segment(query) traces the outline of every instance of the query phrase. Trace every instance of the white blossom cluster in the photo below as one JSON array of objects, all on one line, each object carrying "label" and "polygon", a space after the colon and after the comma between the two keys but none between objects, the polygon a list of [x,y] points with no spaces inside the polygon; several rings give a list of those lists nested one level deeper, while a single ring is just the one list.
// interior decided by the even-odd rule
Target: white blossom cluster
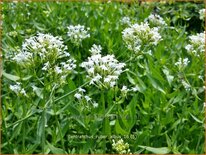
[{"label": "white blossom cluster", "polygon": [[137,92],[138,91],[138,87],[136,86],[131,88],[131,89],[124,85],[123,85],[121,89],[120,90],[123,96],[125,96],[129,93],[127,92]]},{"label": "white blossom cluster", "polygon": [[88,74],[88,78],[91,80],[89,84],[93,84],[100,88],[105,87],[107,88],[115,86],[120,74],[123,72],[123,66],[124,68],[126,64],[124,63],[119,63],[118,60],[116,60],[114,55],[110,55],[102,56],[101,53],[102,48],[100,45],[98,46],[94,44],[90,50],[91,54],[92,54],[91,57],[88,57],[88,61],[81,63],[81,67],[85,68]]},{"label": "white blossom cluster", "polygon": [[21,83],[17,82],[15,83],[17,84],[11,85],[10,84],[9,88],[18,95],[20,94],[24,96],[27,96],[25,89],[21,87]]},{"label": "white blossom cluster", "polygon": [[60,37],[55,37],[49,34],[46,34],[38,33],[37,36],[29,37],[31,38],[26,39],[22,46],[22,50],[16,55],[14,56],[13,60],[20,64],[25,63],[30,63],[34,61],[39,61],[38,58],[40,58],[40,61],[43,62],[47,61],[52,62],[59,58],[65,57],[69,57],[70,55],[67,51],[66,53],[67,48],[63,43],[62,38]]},{"label": "white blossom cluster", "polygon": [[205,20],[205,11],[206,9],[202,9],[198,11],[200,12],[199,13],[200,17],[198,17],[202,20]]},{"label": "white blossom cluster", "polygon": [[25,51],[22,51],[20,52],[13,57],[12,60],[16,61],[18,64],[23,65],[30,64],[31,63],[33,59],[31,58],[33,58],[33,54],[29,52]]},{"label": "white blossom cluster", "polygon": [[113,138],[112,143],[113,141],[112,146],[112,147],[117,153],[122,154],[131,154],[129,147],[129,144],[127,143],[123,143],[125,142],[121,139],[116,142],[115,141]]},{"label": "white blossom cluster", "polygon": [[76,45],[77,45],[77,46],[81,44],[83,40],[90,37],[90,35],[88,31],[91,29],[89,28],[85,28],[85,26],[83,25],[77,24],[79,25],[73,26],[75,25],[70,25],[68,28],[67,26],[68,30],[67,34],[68,36],[70,41]]},{"label": "white blossom cluster", "polygon": [[185,59],[179,58],[177,62],[175,64],[179,69],[183,69],[184,68],[188,65],[190,61],[189,62],[188,58],[183,58]]},{"label": "white blossom cluster", "polygon": [[122,25],[131,25],[130,17],[125,16],[125,17],[122,18],[120,22],[121,22]]},{"label": "white blossom cluster", "polygon": [[202,33],[198,33],[195,35],[193,35],[189,36],[189,43],[190,44],[186,45],[185,49],[186,49],[188,53],[192,53],[196,56],[200,56],[201,53],[205,52],[205,31]]},{"label": "white blossom cluster", "polygon": [[98,103],[97,103],[94,101],[92,101],[92,98],[87,95],[83,94],[87,91],[85,89],[81,88],[79,88],[77,93],[74,94],[74,97],[78,99],[80,101],[86,101],[87,103],[91,103],[95,109],[96,108],[98,107]]},{"label": "white blossom cluster", "polygon": [[190,91],[191,87],[190,84],[188,84],[185,80],[181,80],[182,84],[186,91]]},{"label": "white blossom cluster", "polygon": [[[16,55],[14,56],[13,60],[17,62],[17,63],[26,67],[30,65],[33,67],[36,67],[36,64],[42,65],[42,73],[46,76],[50,76],[51,74],[53,78],[55,74],[56,76],[59,80],[60,84],[64,83],[68,74],[76,68],[75,60],[71,58],[70,59],[70,55],[67,51],[67,47],[64,44],[61,37],[55,37],[49,34],[46,34],[38,33],[37,36],[30,37],[29,39],[26,39],[22,46],[22,50]],[[45,73],[49,73],[50,74],[45,74]]]},{"label": "white blossom cluster", "polygon": [[160,16],[156,14],[151,14],[148,16],[149,17],[144,20],[147,21],[152,25],[157,26],[166,26],[167,25],[163,18]]},{"label": "white blossom cluster", "polygon": [[161,37],[159,33],[158,32],[159,27],[150,28],[148,23],[142,23],[140,24],[136,24],[132,25],[129,27],[123,30],[122,34],[123,39],[127,46],[129,50],[131,50],[137,53],[138,52],[140,51],[142,46],[147,45],[157,45],[161,39]]}]

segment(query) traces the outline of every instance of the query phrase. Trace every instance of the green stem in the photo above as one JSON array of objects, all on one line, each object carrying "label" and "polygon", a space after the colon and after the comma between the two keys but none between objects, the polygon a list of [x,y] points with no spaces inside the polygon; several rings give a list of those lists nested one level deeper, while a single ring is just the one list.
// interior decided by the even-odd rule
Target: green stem
[{"label": "green stem", "polygon": [[41,139],[42,151],[43,155],[45,152],[45,143],[46,139],[45,132],[46,118],[46,109],[48,104],[52,101],[52,97],[54,93],[54,91],[56,87],[56,85],[53,86],[55,87],[53,87],[48,100],[45,104],[43,108],[42,115],[42,125],[43,123],[42,130],[42,135]]},{"label": "green stem", "polygon": [[35,112],[31,114],[22,119],[17,121],[7,127],[9,128],[21,122],[34,115],[36,112]]},{"label": "green stem", "polygon": [[60,124],[57,117],[56,113],[57,111],[56,110],[56,106],[54,103],[53,106],[55,114],[55,122],[58,128],[61,140],[61,144],[64,150],[65,150],[64,143],[64,141],[61,129]]},{"label": "green stem", "polygon": [[103,89],[101,93],[101,98],[102,106],[103,114],[105,114],[105,101]]},{"label": "green stem", "polygon": [[[9,150],[12,151],[13,150],[11,146],[10,140],[8,136],[8,133],[6,125],[7,127],[6,122],[6,120],[5,120],[2,112],[2,117],[4,129],[5,131],[4,130],[5,135],[8,145]],[[12,153],[11,151],[10,153]],[[2,147],[1,148],[2,150]],[[8,153],[9,153],[9,152],[8,151]]]},{"label": "green stem", "polygon": [[[23,136],[22,137],[23,149],[24,154],[26,150],[25,145],[26,134],[26,130],[25,125],[26,127],[26,122],[25,121],[27,120],[24,120],[22,126],[23,124]],[[23,108],[23,116],[25,116],[27,111],[26,106],[24,103]]]},{"label": "green stem", "polygon": [[[101,90],[101,98],[102,106],[102,110],[103,116],[105,113],[105,103],[104,90]],[[103,127],[102,128],[104,136],[106,136],[104,128],[105,128],[105,118],[106,120],[105,116],[102,117],[104,118],[103,121]],[[107,140],[103,139],[103,148],[105,148],[103,153],[106,153],[106,141]]]},{"label": "green stem", "polygon": [[45,134],[45,125],[46,113],[46,109],[44,109],[42,115],[42,119],[43,123],[41,124],[43,124],[42,129],[42,137],[41,141],[42,149],[42,153],[45,154],[45,139],[46,141]]}]

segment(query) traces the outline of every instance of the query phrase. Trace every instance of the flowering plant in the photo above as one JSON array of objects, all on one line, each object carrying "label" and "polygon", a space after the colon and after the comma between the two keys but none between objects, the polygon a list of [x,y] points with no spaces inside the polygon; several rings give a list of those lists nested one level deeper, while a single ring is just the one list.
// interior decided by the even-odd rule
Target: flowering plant
[{"label": "flowering plant", "polygon": [[128,49],[133,51],[136,53],[141,52],[143,49],[145,45],[155,45],[155,46],[161,41],[161,37],[159,33],[158,32],[159,27],[150,28],[148,23],[142,23],[138,24],[134,24],[127,28],[123,30],[122,35],[123,40],[126,44]]},{"label": "flowering plant", "polygon": [[105,87],[107,88],[115,86],[120,74],[123,72],[123,67],[125,67],[125,63],[119,63],[118,60],[116,60],[114,55],[110,55],[102,56],[101,53],[102,48],[100,45],[96,45],[94,44],[90,50],[91,54],[92,54],[91,57],[88,57],[88,61],[81,63],[81,67],[85,68],[88,74],[88,78],[91,80],[90,83],[91,84],[95,85],[100,88]]}]

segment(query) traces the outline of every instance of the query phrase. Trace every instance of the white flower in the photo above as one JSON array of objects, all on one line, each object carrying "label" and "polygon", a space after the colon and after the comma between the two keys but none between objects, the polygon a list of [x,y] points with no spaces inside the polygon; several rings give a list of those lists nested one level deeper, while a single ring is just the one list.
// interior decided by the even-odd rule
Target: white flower
[{"label": "white flower", "polygon": [[89,28],[85,28],[85,26],[81,25],[77,24],[79,25],[73,26],[75,25],[70,25],[68,28],[67,26],[68,30],[67,34],[68,36],[70,41],[75,44],[78,45],[80,45],[83,40],[90,37],[90,36],[89,32],[88,34]]},{"label": "white flower", "polygon": [[91,98],[90,97],[86,95],[85,98],[87,102],[91,101]]},{"label": "white flower", "polygon": [[86,90],[82,88],[79,88],[78,91],[83,93],[87,91]]},{"label": "white flower", "polygon": [[89,50],[93,56],[95,54],[100,54],[102,49],[103,48],[99,45],[97,45],[93,44],[90,50]]},{"label": "white flower", "polygon": [[17,85],[10,85],[10,89],[15,92],[17,93],[20,92],[21,88],[20,83],[15,84]]},{"label": "white flower", "polygon": [[56,66],[55,65],[55,69],[54,69],[57,74],[61,74],[63,71],[60,67]]},{"label": "white flower", "polygon": [[15,55],[12,59],[13,60],[17,62],[18,64],[22,64],[30,62],[30,61],[32,58],[32,53],[25,51],[23,51]]},{"label": "white flower", "polygon": [[80,98],[81,100],[82,95],[79,93],[77,93],[73,96],[79,100]]},{"label": "white flower", "polygon": [[125,17],[122,18],[120,22],[121,22],[122,25],[130,25],[131,24],[130,17],[125,16]]},{"label": "white flower", "polygon": [[121,154],[125,154],[130,153],[129,144],[127,143],[123,143],[125,142],[121,139],[116,142],[114,140],[113,138],[112,142],[113,140],[112,147],[117,153]]},{"label": "white flower", "polygon": [[61,37],[55,37],[49,34],[45,34],[39,33],[35,36],[33,36],[27,39],[25,39],[25,41],[22,45],[22,50],[18,54],[14,56],[13,60],[20,64],[29,63],[37,61],[39,62],[40,61],[44,63],[45,63],[43,68],[42,69],[42,70],[46,70],[48,68],[48,64],[52,62],[54,62],[58,59],[64,57],[68,57],[70,54],[66,51],[67,49],[68,48],[64,45]]},{"label": "white flower", "polygon": [[98,107],[98,103],[96,102],[94,102],[92,103],[94,108],[97,108]]},{"label": "white flower", "polygon": [[22,88],[20,83],[18,82],[14,85],[10,85],[9,88],[17,94],[21,94],[25,96],[26,96],[26,90],[25,92],[24,88]]},{"label": "white flower", "polygon": [[189,44],[185,46],[185,50],[186,49],[188,53],[192,53],[196,56],[200,56],[201,53],[205,52],[205,31],[202,33],[198,33],[195,35],[193,35],[189,36]]},{"label": "white flower", "polygon": [[[88,61],[83,62],[80,66],[86,69],[88,76],[91,81],[90,80],[90,84],[94,84],[99,87],[103,87],[102,86],[109,88],[107,87],[113,87],[115,86],[119,76],[123,71],[123,67],[125,67],[125,63],[118,63],[118,60],[115,59],[114,55],[109,55],[103,56],[99,53],[101,53],[100,48],[101,50],[101,46],[93,45],[91,49],[90,48],[90,52],[92,52],[92,56],[90,57],[88,57]],[[94,47],[98,47],[98,52],[94,52]]]},{"label": "white flower", "polygon": [[184,68],[189,64],[190,60],[189,62],[188,58],[183,58],[185,59],[179,58],[177,62],[174,64],[180,69]]},{"label": "white flower", "polygon": [[136,86],[130,89],[134,92],[136,92],[140,89]]},{"label": "white flower", "polygon": [[189,44],[185,46],[185,49],[188,51],[192,51],[193,47],[193,46]]},{"label": "white flower", "polygon": [[151,14],[148,16],[149,17],[144,20],[147,21],[151,24],[155,26],[163,26],[167,25],[163,18],[160,16],[156,14]]},{"label": "white flower", "polygon": [[94,108],[98,107],[98,105],[95,101],[94,102],[90,96],[83,94],[87,91],[86,90],[82,88],[78,88],[78,92],[76,93],[75,93],[74,97],[78,99],[80,102],[81,100],[81,104],[83,101],[84,105],[82,105],[88,107],[92,105]]},{"label": "white flower", "polygon": [[189,91],[191,87],[190,84],[189,85],[186,81],[182,80],[182,82],[181,80],[182,84],[187,92],[188,91]]},{"label": "white flower", "polygon": [[49,69],[50,65],[50,63],[48,62],[46,63],[45,63],[42,69],[43,71],[47,71]]},{"label": "white flower", "polygon": [[158,32],[158,27],[150,28],[148,23],[142,23],[140,24],[136,24],[132,25],[129,27],[123,30],[122,34],[123,40],[126,44],[129,50],[131,50],[137,53],[138,52],[139,52],[144,45],[157,45],[161,39],[161,37],[159,33]]},{"label": "white flower", "polygon": [[205,20],[205,9],[201,9],[200,11],[199,9],[199,13],[200,17],[198,17],[202,20]]},{"label": "white flower", "polygon": [[69,59],[65,62],[61,62],[60,65],[61,63],[61,68],[63,68],[64,72],[69,72],[75,69],[76,67],[76,63],[75,65],[76,61],[77,60],[71,59]]},{"label": "white flower", "polygon": [[121,92],[126,95],[128,91],[131,91],[126,87],[128,86],[123,85],[125,86],[122,86]]},{"label": "white flower", "polygon": [[22,87],[22,91],[21,89],[20,94],[24,94],[22,95],[26,96],[26,92]]}]

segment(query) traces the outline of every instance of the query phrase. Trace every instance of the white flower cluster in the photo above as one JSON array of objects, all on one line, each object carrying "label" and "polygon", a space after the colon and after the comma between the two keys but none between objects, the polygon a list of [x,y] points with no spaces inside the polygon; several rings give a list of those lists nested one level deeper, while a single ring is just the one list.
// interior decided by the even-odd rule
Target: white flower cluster
[{"label": "white flower cluster", "polygon": [[151,14],[148,16],[149,17],[144,20],[147,21],[152,25],[155,26],[166,26],[167,25],[163,18],[160,16],[156,14]]},{"label": "white flower cluster", "polygon": [[24,96],[26,96],[26,92],[25,92],[24,88],[21,87],[21,83],[17,82],[15,85],[11,85],[8,87],[18,95],[19,94],[20,94]]},{"label": "white flower cluster", "polygon": [[131,25],[130,17],[125,16],[125,17],[122,18],[120,22],[121,22],[122,25]]},{"label": "white flower cluster", "polygon": [[198,17],[202,20],[205,20],[205,13],[206,9],[202,9],[198,11],[200,12],[199,13],[200,17]]},{"label": "white flower cluster", "polygon": [[183,58],[185,59],[179,58],[177,62],[175,64],[179,69],[183,69],[184,68],[188,65],[190,61],[189,62],[188,58]]},{"label": "white flower cluster", "polygon": [[68,28],[67,26],[68,30],[67,34],[68,36],[70,41],[76,45],[77,45],[77,46],[81,44],[83,40],[90,37],[90,35],[88,31],[91,29],[89,28],[85,28],[85,26],[81,25],[77,24],[79,25],[73,26],[75,25],[70,25]]},{"label": "white flower cluster", "polygon": [[189,43],[190,44],[186,45],[185,49],[189,52],[187,53],[192,53],[196,56],[200,56],[201,53],[205,52],[205,31],[202,33],[197,33],[199,34],[189,36]]},{"label": "white flower cluster", "polygon": [[[30,64],[30,66],[35,67],[37,63],[38,65],[42,65],[42,73],[48,76],[52,75],[52,77],[57,77],[59,80],[60,84],[65,83],[65,80],[68,74],[76,68],[75,60],[71,58],[70,59],[70,55],[67,51],[67,47],[64,44],[61,37],[55,37],[49,34],[46,34],[38,33],[37,36],[30,37],[29,39],[26,39],[22,46],[22,50],[18,54],[14,56],[13,60],[14,60],[19,64],[27,68]],[[50,74],[45,74],[45,73],[49,73]],[[66,59],[65,61],[62,59]],[[58,75],[56,76],[53,75]]]},{"label": "white flower cluster", "polygon": [[137,86],[133,87],[132,87],[130,90],[127,86],[123,85],[120,91],[121,91],[122,95],[125,96],[126,96],[128,92],[137,92],[138,90]]},{"label": "white flower cluster", "polygon": [[59,58],[63,57],[67,57],[71,55],[70,54],[66,52],[67,48],[63,43],[62,38],[60,37],[55,37],[49,34],[46,34],[38,33],[37,36],[30,37],[29,39],[26,39],[22,46],[22,51],[16,55],[14,56],[13,60],[20,64],[25,63],[30,63],[33,61],[37,61],[38,56],[39,57],[41,62],[47,61],[52,62]]},{"label": "white flower cluster", "polygon": [[81,88],[79,88],[77,93],[75,93],[74,97],[78,99],[80,101],[86,101],[87,103],[91,103],[95,109],[96,108],[98,107],[98,103],[97,103],[94,101],[92,101],[92,98],[86,95],[83,94],[87,91],[85,89]]},{"label": "white flower cluster", "polygon": [[128,86],[123,85],[121,90],[122,94],[126,94],[125,95],[131,90],[126,87]]},{"label": "white flower cluster", "polygon": [[189,85],[186,81],[182,80],[181,79],[182,84],[186,91],[190,91],[191,88],[190,83]]},{"label": "white flower cluster", "polygon": [[122,154],[131,154],[129,147],[129,144],[127,143],[123,143],[125,142],[121,139],[116,142],[115,142],[113,138],[112,143],[113,141],[112,146],[112,147],[117,153]]},{"label": "white flower cluster", "polygon": [[33,57],[32,58],[32,53],[26,51],[22,51],[20,52],[13,57],[12,60],[16,61],[17,63],[21,65],[28,64],[31,62]]},{"label": "white flower cluster", "polygon": [[139,52],[144,45],[157,45],[161,39],[161,37],[159,33],[158,32],[158,27],[150,28],[148,23],[142,23],[140,24],[136,24],[132,25],[129,27],[123,30],[122,35],[123,33],[123,39],[127,46],[129,50],[131,50],[137,53],[138,52]]},{"label": "white flower cluster", "polygon": [[90,84],[93,84],[100,88],[104,87],[108,88],[110,87],[114,87],[116,84],[117,79],[118,81],[119,75],[124,71],[122,70],[125,65],[125,63],[119,63],[118,60],[116,60],[114,55],[110,55],[102,56],[101,53],[102,47],[94,44],[90,50],[91,54],[92,53],[91,57],[88,58],[88,61],[83,62],[81,65],[81,67],[85,68],[88,74],[89,79],[91,80]]}]

